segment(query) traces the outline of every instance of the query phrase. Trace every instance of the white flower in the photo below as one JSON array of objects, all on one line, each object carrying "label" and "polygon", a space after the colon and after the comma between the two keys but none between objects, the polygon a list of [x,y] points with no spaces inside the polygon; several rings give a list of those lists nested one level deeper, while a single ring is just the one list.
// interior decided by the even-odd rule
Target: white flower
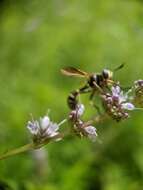
[{"label": "white flower", "polygon": [[115,86],[113,86],[111,90],[112,91],[112,95],[115,96],[119,96],[120,94],[120,87],[118,86],[113,87]]},{"label": "white flower", "polygon": [[125,102],[128,98],[128,93],[125,93],[124,95],[123,90],[122,92],[119,86],[114,86],[116,87],[112,87],[111,92],[112,90],[112,97],[118,98],[119,103]]},{"label": "white flower", "polygon": [[88,126],[84,128],[84,129],[87,134],[87,135],[89,138],[90,139],[93,141],[95,141],[97,136],[96,128],[92,126]]},{"label": "white flower", "polygon": [[47,130],[45,132],[47,136],[52,137],[53,137],[59,134],[58,129],[59,131],[59,125],[56,123],[50,122],[48,126],[47,125]]},{"label": "white flower", "polygon": [[58,135],[59,134],[58,129],[59,131],[59,125],[63,124],[66,120],[65,119],[63,123],[63,121],[59,124],[52,122],[48,116],[44,116],[42,119],[41,117],[39,121],[35,120],[37,121],[32,120],[34,121],[28,121],[27,127],[32,135],[38,139],[48,138],[52,138]]},{"label": "white flower", "polygon": [[127,102],[129,98],[128,95],[130,91],[129,91],[126,93],[125,93],[122,91],[121,90],[119,86],[114,86],[116,87],[112,87],[111,92],[112,90],[112,96],[113,100],[114,98],[118,99],[118,103],[122,105],[121,106],[122,108],[127,110],[131,110],[135,109],[135,107],[132,103],[128,102]]},{"label": "white flower", "polygon": [[27,127],[32,135],[38,135],[39,129],[39,125],[38,121],[31,121],[33,122],[29,121],[28,122]]},{"label": "white flower", "polygon": [[46,117],[40,118],[40,125],[43,130],[45,130],[49,124],[50,120],[48,116],[44,116]]},{"label": "white flower", "polygon": [[69,117],[71,120],[76,120],[76,119],[81,117],[83,114],[85,110],[85,108],[83,104],[77,104],[76,109],[75,109],[70,112]]},{"label": "white flower", "polygon": [[77,115],[79,116],[83,115],[83,114],[85,110],[85,108],[83,104],[78,104],[77,107]]},{"label": "white flower", "polygon": [[122,103],[122,108],[128,110],[134,110],[135,108],[135,106],[131,103]]},{"label": "white flower", "polygon": [[131,92],[131,88],[128,92],[124,93],[119,86],[113,86],[111,89],[111,93],[107,93],[101,97],[103,97],[103,104],[108,114],[114,119],[118,121],[122,120],[120,119],[125,119],[129,117],[129,115],[128,111],[132,111],[132,110],[136,109],[134,105],[130,102],[131,100],[129,93]]}]

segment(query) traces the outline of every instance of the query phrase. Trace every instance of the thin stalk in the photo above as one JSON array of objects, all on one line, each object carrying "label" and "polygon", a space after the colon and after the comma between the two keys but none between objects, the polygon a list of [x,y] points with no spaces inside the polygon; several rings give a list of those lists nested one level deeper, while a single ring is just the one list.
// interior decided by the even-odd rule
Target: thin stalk
[{"label": "thin stalk", "polygon": [[12,156],[19,154],[24,152],[29,151],[33,149],[35,149],[34,144],[32,143],[28,143],[30,144],[27,144],[18,148],[8,151],[5,153],[1,155],[0,156],[0,160],[5,159]]},{"label": "thin stalk", "polygon": [[108,116],[105,112],[104,114],[96,116],[95,116],[90,120],[86,123],[89,125],[91,125],[93,123],[98,124],[103,122],[108,119]]},{"label": "thin stalk", "polygon": [[14,156],[18,154],[32,150],[41,148],[42,147],[50,142],[55,140],[58,139],[63,138],[64,135],[62,134],[58,134],[54,136],[55,137],[45,139],[37,144],[33,143],[30,143],[25,145],[18,148],[12,149],[14,150],[9,150],[1,155],[0,156],[0,160],[2,160],[8,158],[12,156]]}]

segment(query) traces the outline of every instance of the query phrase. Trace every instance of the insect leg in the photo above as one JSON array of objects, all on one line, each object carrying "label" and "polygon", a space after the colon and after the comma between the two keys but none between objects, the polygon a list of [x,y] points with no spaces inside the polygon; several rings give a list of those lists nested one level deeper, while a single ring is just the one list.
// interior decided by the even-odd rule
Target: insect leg
[{"label": "insect leg", "polygon": [[94,95],[95,97],[96,90],[93,90],[89,98],[90,102],[90,105],[94,107],[97,111],[98,114],[101,115],[101,111],[98,105],[96,105],[93,101]]},{"label": "insect leg", "polygon": [[103,93],[103,89],[95,82],[93,82],[94,85],[100,93]]},{"label": "insect leg", "polygon": [[85,86],[79,89],[79,92],[80,94],[85,93],[91,92],[91,88],[89,88],[89,85],[85,85]]}]

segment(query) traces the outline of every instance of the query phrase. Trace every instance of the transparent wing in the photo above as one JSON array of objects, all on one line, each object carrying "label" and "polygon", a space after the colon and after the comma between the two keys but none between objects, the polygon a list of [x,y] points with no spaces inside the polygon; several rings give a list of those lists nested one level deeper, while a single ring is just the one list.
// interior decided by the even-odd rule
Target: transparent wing
[{"label": "transparent wing", "polygon": [[61,69],[61,73],[67,76],[83,77],[86,78],[84,77],[89,77],[89,74],[88,73],[76,68],[72,67],[68,67]]}]

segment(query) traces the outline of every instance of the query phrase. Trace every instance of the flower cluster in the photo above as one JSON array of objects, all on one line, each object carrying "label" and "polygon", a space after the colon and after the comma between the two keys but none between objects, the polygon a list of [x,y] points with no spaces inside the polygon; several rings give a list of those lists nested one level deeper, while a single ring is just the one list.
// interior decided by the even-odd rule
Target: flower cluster
[{"label": "flower cluster", "polygon": [[135,92],[134,99],[135,104],[138,106],[143,107],[143,80],[140,79],[140,80],[135,81],[134,83],[134,87],[133,88]]},{"label": "flower cluster", "polygon": [[58,129],[59,131],[59,124],[52,122],[48,116],[44,116],[42,119],[41,117],[39,121],[36,120],[28,121],[27,127],[32,135],[33,136],[33,140],[34,142],[38,142],[38,143],[43,141],[44,140],[50,138],[48,139],[56,137],[59,138],[58,136],[59,134]]},{"label": "flower cluster", "polygon": [[[59,131],[59,128],[64,122],[69,121],[75,134],[81,137],[86,137],[93,141],[95,141],[98,135],[96,129],[93,125],[92,125],[94,121],[96,124],[106,119],[107,114],[113,119],[117,121],[122,121],[120,120],[127,119],[130,115],[130,111],[135,110],[139,110],[143,108],[143,80],[139,80],[135,81],[133,86],[126,93],[121,89],[119,81],[114,81],[112,77],[112,72],[104,69],[101,74],[95,74],[89,78],[86,85],[79,89],[74,91],[69,95],[68,100],[68,104],[71,112],[67,115],[67,119],[65,119],[58,124],[50,120],[49,116],[45,116],[37,120],[33,120],[27,122],[27,127],[30,132],[32,136],[33,142],[16,149],[7,152],[0,156],[0,160],[16,154],[18,154],[28,150],[40,148],[48,143],[52,140],[56,141],[62,139],[65,134],[61,134]],[[79,103],[79,96],[85,93],[90,93],[90,102],[93,107],[97,110],[96,114],[92,118],[87,121],[85,121],[82,119],[85,109],[84,103]],[[67,75],[72,76],[85,75],[80,70],[70,67],[62,71]],[[123,68],[123,64],[116,69],[117,70]],[[100,100],[98,104],[95,103]],[[94,99],[96,100],[94,104]]]},{"label": "flower cluster", "polygon": [[84,137],[84,136],[89,138],[90,140],[95,141],[97,136],[96,128],[87,122],[82,121],[80,118],[83,114],[85,109],[85,108],[83,104],[77,104],[76,109],[71,111],[69,115],[69,118],[73,126],[74,131],[78,136],[83,137]]},{"label": "flower cluster", "polygon": [[136,93],[143,94],[143,80],[141,79],[139,80],[138,80],[134,82]]},{"label": "flower cluster", "polygon": [[117,121],[120,121],[121,119],[125,119],[129,117],[129,111],[134,110],[135,108],[135,107],[130,101],[129,103],[129,98],[128,93],[124,93],[119,86],[113,86],[110,93],[106,93],[101,96],[103,101],[103,105],[105,109],[110,116]]},{"label": "flower cluster", "polygon": [[83,104],[77,104],[76,109],[72,110],[69,115],[70,120],[74,121],[75,119],[75,121],[79,119],[83,114],[85,110],[85,108]]},{"label": "flower cluster", "polygon": [[[33,120],[27,122],[27,127],[31,134],[33,142],[16,149],[7,152],[0,156],[0,160],[32,149],[37,149],[47,144],[52,140],[58,141],[58,140],[62,139],[65,134],[61,134],[59,131],[59,128],[64,122],[69,121],[75,134],[81,137],[86,137],[93,141],[95,141],[98,135],[96,129],[93,125],[92,125],[94,121],[96,124],[106,119],[107,114],[113,119],[117,121],[122,121],[120,120],[127,119],[130,115],[130,111],[135,110],[139,110],[143,108],[143,80],[139,80],[135,81],[133,86],[131,87],[129,91],[125,92],[121,89],[119,81],[114,81],[112,77],[112,72],[104,69],[101,74],[95,74],[90,76],[90,80],[89,77],[86,85],[79,89],[74,91],[69,95],[68,100],[68,104],[71,112],[67,115],[67,119],[65,119],[58,124],[50,120],[49,116],[46,115],[38,120]],[[87,121],[85,121],[82,119],[85,109],[84,103],[79,103],[79,96],[85,93],[90,93],[90,102],[93,107],[97,110],[96,114],[92,118]],[[79,76],[85,74],[79,70],[71,67],[65,69],[63,73],[70,76]],[[122,65],[115,69],[116,70],[123,68],[123,63]],[[100,100],[98,104],[95,103]],[[96,100],[94,104],[94,99]]]},{"label": "flower cluster", "polygon": [[86,137],[90,139],[90,140],[94,142],[95,141],[97,136],[98,136],[96,130],[96,128],[90,124],[89,125],[87,121],[87,123],[82,121],[83,120],[80,120],[74,124],[74,129],[76,134],[81,137]]}]

